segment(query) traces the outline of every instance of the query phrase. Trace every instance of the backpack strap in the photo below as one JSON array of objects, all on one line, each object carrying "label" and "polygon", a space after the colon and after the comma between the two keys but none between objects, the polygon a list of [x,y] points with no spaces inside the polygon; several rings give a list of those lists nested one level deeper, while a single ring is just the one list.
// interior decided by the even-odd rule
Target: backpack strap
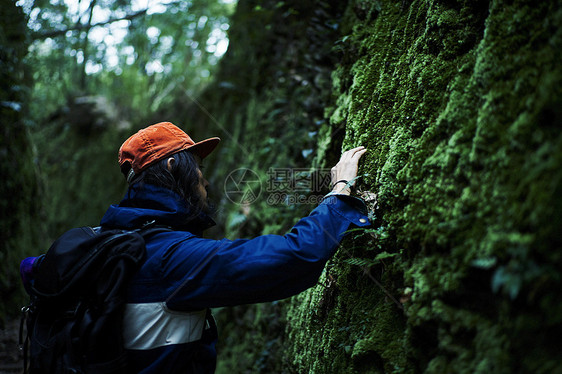
[{"label": "backpack strap", "polygon": [[27,374],[28,362],[29,337],[29,331],[25,331],[25,340],[24,337],[24,327],[27,321],[28,316],[31,306],[24,306],[21,310],[22,315],[21,315],[19,331],[19,342],[18,340],[20,350],[23,352],[24,366],[24,374]]},{"label": "backpack strap", "polygon": [[134,230],[135,231],[139,233],[142,237],[146,239],[148,237],[157,233],[172,231],[174,230],[169,226],[161,225],[151,225],[149,226],[143,226],[142,228]]},{"label": "backpack strap", "polygon": [[[174,231],[172,227],[168,225],[158,224],[156,220],[146,221],[141,227],[134,229],[129,230],[134,231],[139,233],[143,238],[157,233],[169,231]],[[111,227],[98,226],[91,228],[96,232],[100,232],[112,229]],[[127,231],[125,228],[123,231]]]}]

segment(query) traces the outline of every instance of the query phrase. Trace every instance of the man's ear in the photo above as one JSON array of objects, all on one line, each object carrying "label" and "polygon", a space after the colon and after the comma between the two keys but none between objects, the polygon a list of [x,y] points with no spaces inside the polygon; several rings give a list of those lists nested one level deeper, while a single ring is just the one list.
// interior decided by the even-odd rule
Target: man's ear
[{"label": "man's ear", "polygon": [[173,157],[169,157],[171,158],[168,158],[167,163],[167,167],[168,171],[170,171],[171,173],[174,163],[175,165],[175,159]]}]

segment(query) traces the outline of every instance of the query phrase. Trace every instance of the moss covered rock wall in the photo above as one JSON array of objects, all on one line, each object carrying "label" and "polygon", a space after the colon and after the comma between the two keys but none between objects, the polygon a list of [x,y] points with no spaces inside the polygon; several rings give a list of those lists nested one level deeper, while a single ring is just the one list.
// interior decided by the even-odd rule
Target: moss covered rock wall
[{"label": "moss covered rock wall", "polygon": [[[299,372],[405,372],[495,372],[562,372],[560,356],[561,304],[556,294],[560,281],[562,138],[560,128],[562,117],[562,65],[562,11],[560,2],[500,1],[355,1],[348,5],[344,28],[345,57],[333,75],[333,89],[339,99],[330,117],[331,126],[346,125],[344,149],[361,144],[370,149],[362,170],[367,174],[358,185],[370,195],[375,231],[350,236],[328,268],[322,284],[293,300],[288,314],[289,367]],[[381,250],[390,256],[381,260]]]},{"label": "moss covered rock wall", "polygon": [[[373,228],[350,232],[316,287],[296,297],[277,303],[217,310],[221,332],[219,372],[370,373],[461,373],[562,372],[560,335],[562,307],[557,291],[561,287],[562,97],[562,5],[561,1],[355,0],[347,2],[241,1],[233,18],[229,50],[223,61],[218,81],[194,104],[180,114],[177,120],[226,139],[209,171],[219,194],[225,174],[240,166],[263,172],[269,167],[332,167],[342,150],[363,144],[370,150],[363,159],[357,193],[368,202]],[[311,207],[294,205],[273,206],[260,199],[243,209],[222,200],[222,230],[231,237],[283,232]]]}]

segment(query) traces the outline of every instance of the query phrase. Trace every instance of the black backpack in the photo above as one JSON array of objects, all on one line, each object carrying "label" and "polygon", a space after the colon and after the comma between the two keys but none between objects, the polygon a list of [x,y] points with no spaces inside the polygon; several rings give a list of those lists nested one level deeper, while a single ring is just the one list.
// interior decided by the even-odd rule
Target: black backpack
[{"label": "black backpack", "polygon": [[[84,227],[71,229],[56,240],[46,254],[36,259],[33,265],[33,283],[27,288],[31,299],[30,305],[22,309],[27,323],[27,332],[24,345],[24,372],[29,365],[29,373],[122,373],[126,371],[127,362],[122,335],[122,320],[125,303],[124,294],[127,284],[142,264],[146,255],[145,238],[149,235],[171,229],[162,227],[146,226],[142,229],[130,231],[112,229],[103,230]],[[23,341],[23,318],[19,339]]]}]

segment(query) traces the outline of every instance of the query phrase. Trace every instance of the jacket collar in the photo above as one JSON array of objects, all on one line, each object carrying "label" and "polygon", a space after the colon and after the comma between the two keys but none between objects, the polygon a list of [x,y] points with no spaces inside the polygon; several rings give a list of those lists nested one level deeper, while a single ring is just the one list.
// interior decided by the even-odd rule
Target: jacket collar
[{"label": "jacket collar", "polygon": [[193,211],[181,197],[173,191],[160,187],[148,184],[135,184],[128,189],[122,201],[117,205],[111,205],[100,222],[102,226],[130,229],[138,228],[150,221],[156,221],[156,224],[169,226],[177,230],[189,231],[197,235],[201,235],[202,231],[215,225],[215,222],[206,214],[202,212],[197,213]]}]

